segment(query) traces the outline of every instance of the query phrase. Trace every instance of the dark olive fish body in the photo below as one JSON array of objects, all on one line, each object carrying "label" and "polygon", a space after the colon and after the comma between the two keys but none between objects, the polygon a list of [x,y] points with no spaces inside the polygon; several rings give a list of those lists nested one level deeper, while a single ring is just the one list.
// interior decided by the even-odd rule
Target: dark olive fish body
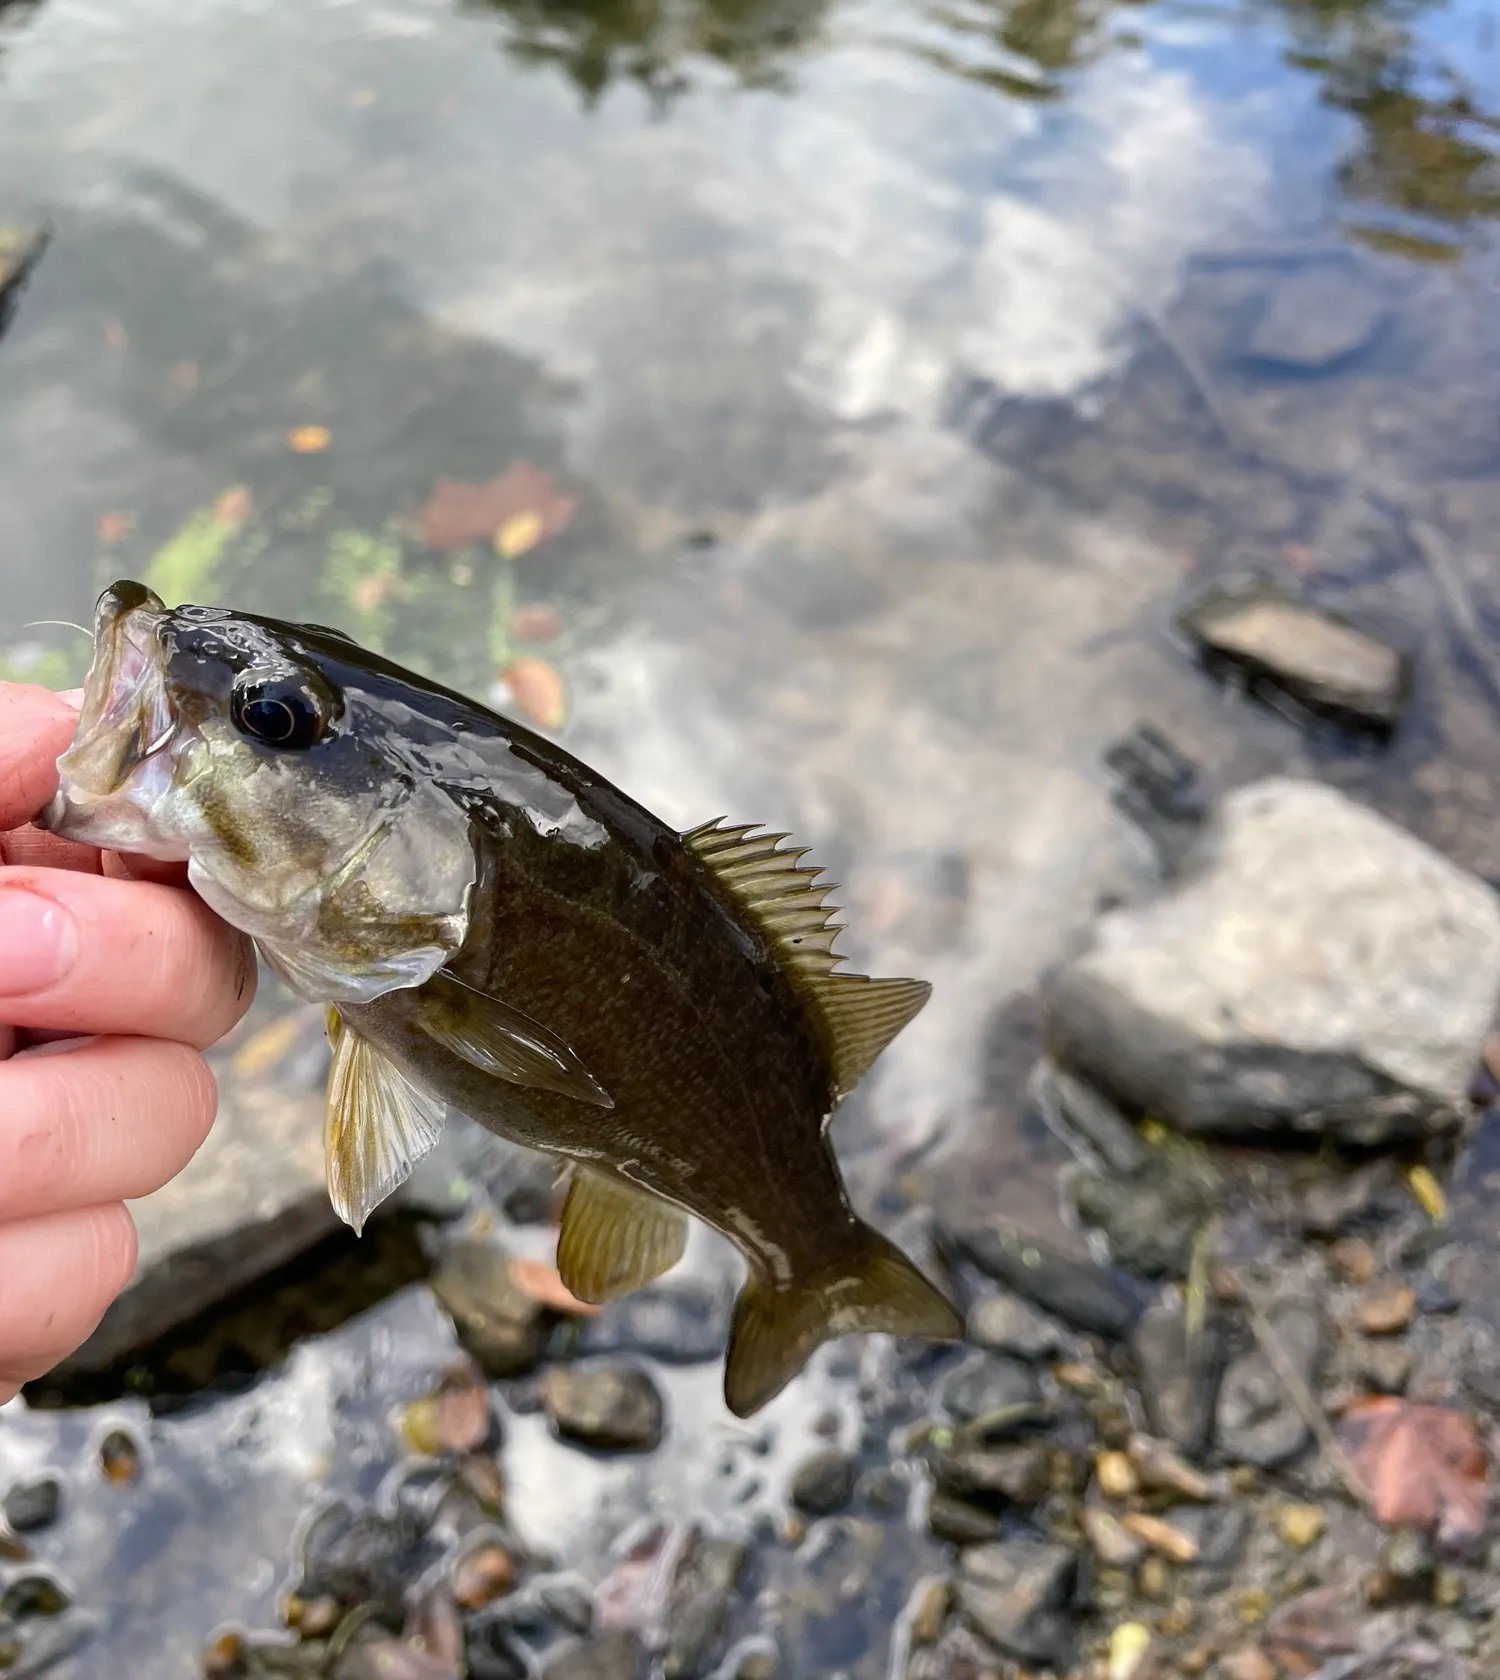
[{"label": "dark olive fish body", "polygon": [[928,995],[916,981],[870,981],[838,971],[824,892],[781,837],[713,824],[681,836],[556,745],[321,628],[199,608],[165,609],[137,585],[118,585],[101,600],[95,672],[49,825],[76,838],[189,857],[193,882],[303,994],[328,1003],[335,1056],[329,1098],[330,1193],[356,1226],[434,1140],[445,1103],[507,1138],[576,1164],[559,1239],[559,1270],[575,1294],[602,1301],[648,1282],[681,1256],[689,1213],[728,1236],[749,1263],[726,1368],[726,1399],[741,1416],[766,1403],[828,1337],[863,1329],[950,1338],[962,1333],[957,1313],[899,1252],[852,1211],[825,1129],[832,1110]]}]

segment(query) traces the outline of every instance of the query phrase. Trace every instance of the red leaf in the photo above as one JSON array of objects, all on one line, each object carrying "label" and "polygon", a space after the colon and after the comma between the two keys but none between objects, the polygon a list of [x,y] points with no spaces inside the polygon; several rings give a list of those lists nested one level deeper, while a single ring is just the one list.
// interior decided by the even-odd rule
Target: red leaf
[{"label": "red leaf", "polygon": [[1451,1408],[1418,1403],[1395,1397],[1375,1397],[1354,1404],[1341,1419],[1338,1433],[1354,1467],[1371,1491],[1376,1518],[1386,1525],[1410,1524],[1435,1531],[1439,1544],[1460,1546],[1479,1537],[1485,1526],[1487,1457],[1471,1419]]},{"label": "red leaf", "polygon": [[421,515],[421,538],[429,547],[443,551],[460,548],[474,542],[493,540],[495,533],[508,520],[523,514],[535,514],[541,522],[543,537],[558,533],[568,524],[576,507],[576,499],[559,493],[546,473],[525,463],[515,463],[489,481],[473,483],[440,479]]}]

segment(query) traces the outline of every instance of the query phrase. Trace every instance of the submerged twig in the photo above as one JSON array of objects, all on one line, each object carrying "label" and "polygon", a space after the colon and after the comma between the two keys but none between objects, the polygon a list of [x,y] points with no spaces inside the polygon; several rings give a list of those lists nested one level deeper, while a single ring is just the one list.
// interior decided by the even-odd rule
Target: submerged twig
[{"label": "submerged twig", "polygon": [[1236,1279],[1245,1304],[1251,1329],[1259,1348],[1286,1390],[1289,1399],[1315,1438],[1320,1449],[1352,1498],[1367,1508],[1373,1505],[1372,1494],[1341,1447],[1321,1407],[1289,1357],[1254,1289],[1244,1277]]}]

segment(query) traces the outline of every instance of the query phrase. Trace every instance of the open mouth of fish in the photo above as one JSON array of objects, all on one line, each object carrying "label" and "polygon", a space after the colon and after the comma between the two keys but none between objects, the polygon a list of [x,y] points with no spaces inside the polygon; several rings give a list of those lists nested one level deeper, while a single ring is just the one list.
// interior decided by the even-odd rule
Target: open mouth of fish
[{"label": "open mouth of fish", "polygon": [[95,649],[74,741],[59,761],[60,789],[37,820],[40,827],[83,843],[161,853],[146,831],[150,812],[171,781],[174,769],[171,747],[179,723],[165,686],[158,630],[167,613],[163,602],[152,591],[136,584],[119,584],[105,591],[97,603],[94,630]]}]

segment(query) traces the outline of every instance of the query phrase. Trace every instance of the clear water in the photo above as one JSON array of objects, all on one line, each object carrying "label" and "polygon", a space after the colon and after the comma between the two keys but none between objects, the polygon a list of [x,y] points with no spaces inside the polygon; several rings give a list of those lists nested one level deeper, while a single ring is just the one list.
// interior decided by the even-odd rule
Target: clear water
[{"label": "clear water", "polygon": [[[1035,1036],[1034,987],[1108,893],[1140,883],[1146,855],[1111,809],[1100,753],[1140,717],[1168,731],[1221,787],[1275,768],[1317,768],[1491,876],[1500,876],[1494,764],[1500,455],[1496,218],[1500,216],[1500,46],[1490,6],[1343,0],[1110,4],[1108,0],[520,0],[459,8],[434,0],[219,0],[186,10],[150,0],[51,0],[0,21],[0,223],[49,217],[57,233],[0,348],[0,633],[7,671],[61,683],[80,674],[83,640],[28,621],[80,617],[111,576],[150,576],[192,596],[338,622],[482,695],[516,657],[546,659],[566,685],[566,743],[676,823],[725,813],[794,830],[843,884],[850,954],[880,971],[930,976],[937,996],[837,1126],[857,1199],[873,1208],[892,1181],[952,1208],[1050,1206],[1052,1153],[1020,1125],[1019,1085]],[[391,1458],[390,1408],[431,1381],[452,1344],[418,1288],[295,1354],[269,1383],[212,1411],[151,1425],[153,1462],[135,1489],[109,1489],[87,1467],[108,1415],[4,1414],[0,1479],[43,1460],[78,1468],[75,1516],[45,1544],[93,1607],[118,1671],[187,1675],[214,1626],[273,1615],[295,1517],[318,1488],[376,1488]],[[1184,589],[1242,565],[1263,566],[1414,649],[1420,669],[1413,717],[1384,755],[1312,739],[1208,685],[1170,630]],[[854,1391],[834,1358],[767,1414],[777,1444],[750,1497],[717,1467],[727,1428],[712,1367],[671,1376],[676,1449],[639,1466],[604,1467],[553,1447],[520,1418],[505,1458],[521,1527],[584,1557],[641,1508],[768,1511],[815,1415]],[[424,545],[417,515],[440,478],[483,481],[521,462],[577,501],[569,522],[516,558]],[[889,1638],[854,1615],[787,1625],[794,1671],[883,1674]],[[1298,319],[1309,277],[1325,298],[1303,367],[1261,355],[1274,310]],[[924,1562],[914,1535],[872,1568],[898,1603]],[[327,447],[298,453],[288,434],[319,426]]]}]

